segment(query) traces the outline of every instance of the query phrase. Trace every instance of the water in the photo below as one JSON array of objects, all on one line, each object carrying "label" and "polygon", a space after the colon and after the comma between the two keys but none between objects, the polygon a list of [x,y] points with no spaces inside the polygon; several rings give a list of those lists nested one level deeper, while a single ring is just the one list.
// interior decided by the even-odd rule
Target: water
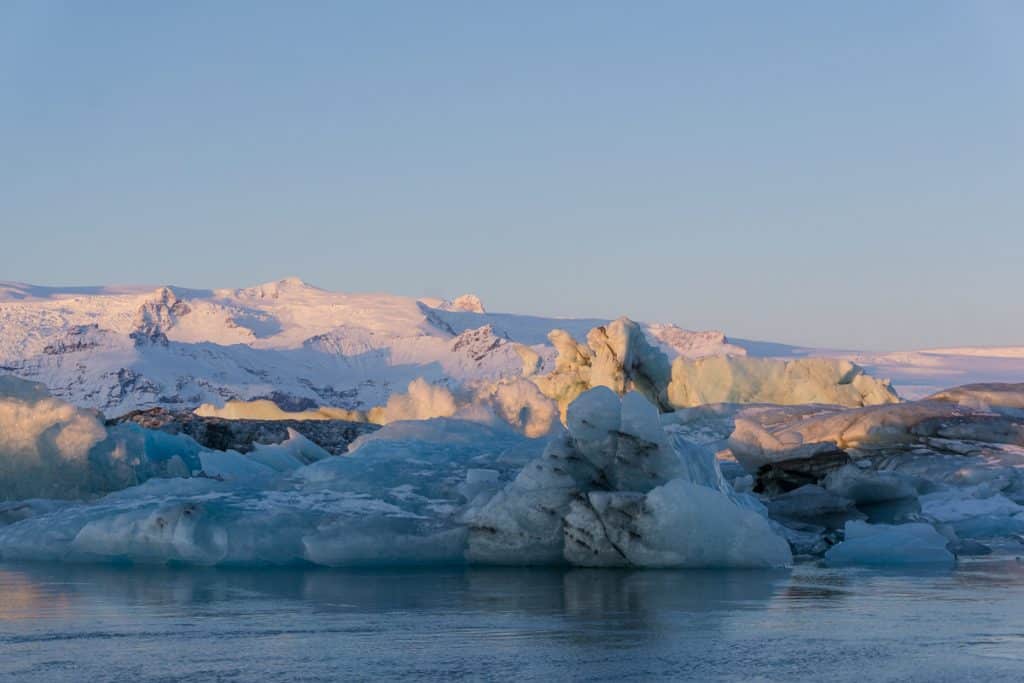
[{"label": "water", "polygon": [[229,570],[0,564],[0,679],[18,681],[162,681],[509,680],[724,680],[937,681],[1024,680],[1024,564],[1006,558],[963,563],[956,570],[918,572],[823,568],[801,564],[790,572],[739,572],[470,569],[367,571],[297,570]]}]

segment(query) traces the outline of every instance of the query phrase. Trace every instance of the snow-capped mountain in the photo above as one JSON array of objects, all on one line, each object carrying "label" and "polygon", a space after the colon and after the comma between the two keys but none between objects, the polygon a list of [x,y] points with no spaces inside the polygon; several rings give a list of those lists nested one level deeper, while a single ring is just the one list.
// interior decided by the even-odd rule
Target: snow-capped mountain
[{"label": "snow-capped mountain", "polygon": [[[201,290],[173,286],[52,288],[0,282],[0,370],[46,384],[55,395],[82,406],[99,408],[110,416],[147,407],[183,408],[235,398],[271,398],[284,407],[297,408],[319,405],[364,408],[384,402],[390,393],[420,376],[431,382],[466,382],[519,374],[523,365],[515,345],[532,346],[546,365],[555,356],[546,336],[559,327],[582,339],[591,328],[609,321],[594,319],[559,319],[487,313],[477,296],[466,295],[447,301],[376,294],[346,294],[326,291],[293,278],[241,289]],[[649,326],[649,336],[670,355],[694,356],[745,352],[717,332],[689,332],[671,324]]]},{"label": "snow-capped mountain", "polygon": [[[0,371],[45,383],[57,397],[116,416],[132,410],[159,406],[178,409],[233,399],[269,398],[288,410],[323,405],[362,409],[383,403],[389,395],[420,376],[433,383],[460,383],[518,375],[523,365],[516,345],[530,346],[539,356],[542,371],[551,370],[555,353],[546,335],[561,328],[582,342],[591,328],[610,322],[603,319],[564,319],[487,312],[478,296],[464,295],[450,301],[379,294],[350,294],[325,291],[293,277],[248,288],[207,290],[178,287],[44,287],[0,282]],[[673,324],[651,323],[642,328],[651,342],[670,356],[698,357],[719,354],[791,357],[818,355],[851,358],[879,376],[892,378],[898,390],[911,397],[967,381],[1024,381],[1024,350],[1001,348],[990,354],[978,348],[878,354],[821,350],[727,338],[721,331],[689,331]]]}]

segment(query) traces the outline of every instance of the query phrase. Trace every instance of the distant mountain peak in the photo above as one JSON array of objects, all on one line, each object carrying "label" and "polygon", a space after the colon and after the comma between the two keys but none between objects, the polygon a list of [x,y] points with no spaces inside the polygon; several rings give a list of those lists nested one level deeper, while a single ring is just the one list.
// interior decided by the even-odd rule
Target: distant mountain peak
[{"label": "distant mountain peak", "polygon": [[476,313],[487,313],[479,297],[474,294],[464,294],[450,301],[443,302],[438,308],[448,311],[456,311]]},{"label": "distant mountain peak", "polygon": [[266,298],[277,299],[284,295],[292,295],[305,292],[320,292],[324,290],[314,286],[295,276],[290,276],[282,279],[265,283],[242,289],[237,291],[238,296],[251,298],[268,299]]}]

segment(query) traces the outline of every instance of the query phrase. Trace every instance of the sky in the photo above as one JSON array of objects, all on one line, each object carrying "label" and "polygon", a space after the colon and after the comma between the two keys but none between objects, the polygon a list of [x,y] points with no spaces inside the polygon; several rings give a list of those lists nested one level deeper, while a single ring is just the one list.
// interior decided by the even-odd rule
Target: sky
[{"label": "sky", "polygon": [[723,330],[731,336],[842,348],[897,349],[960,345],[1024,345],[1024,3],[1014,2],[508,2],[60,2],[8,0],[0,4],[0,279],[52,285],[149,283],[234,288],[294,275],[326,289],[447,297],[476,292],[490,310],[571,316],[617,316]]}]

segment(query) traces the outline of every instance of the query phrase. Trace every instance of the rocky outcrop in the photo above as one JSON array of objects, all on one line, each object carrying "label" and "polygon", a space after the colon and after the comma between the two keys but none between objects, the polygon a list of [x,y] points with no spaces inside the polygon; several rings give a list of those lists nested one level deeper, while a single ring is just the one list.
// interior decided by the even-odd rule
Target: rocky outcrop
[{"label": "rocky outcrop", "polygon": [[476,363],[483,361],[488,355],[505,345],[510,343],[506,336],[497,334],[492,325],[488,324],[479,328],[466,330],[451,340],[450,347],[453,352],[463,354]]},{"label": "rocky outcrop", "polygon": [[154,298],[141,305],[136,314],[134,326],[135,330],[132,335],[138,342],[145,339],[166,343],[166,332],[175,325],[178,319],[191,311],[190,307],[183,301],[179,299],[171,287],[161,287],[155,294]]},{"label": "rocky outcrop", "polygon": [[111,332],[100,329],[97,324],[73,326],[61,337],[47,344],[42,350],[43,355],[56,356],[86,351],[98,348],[110,343]]}]

